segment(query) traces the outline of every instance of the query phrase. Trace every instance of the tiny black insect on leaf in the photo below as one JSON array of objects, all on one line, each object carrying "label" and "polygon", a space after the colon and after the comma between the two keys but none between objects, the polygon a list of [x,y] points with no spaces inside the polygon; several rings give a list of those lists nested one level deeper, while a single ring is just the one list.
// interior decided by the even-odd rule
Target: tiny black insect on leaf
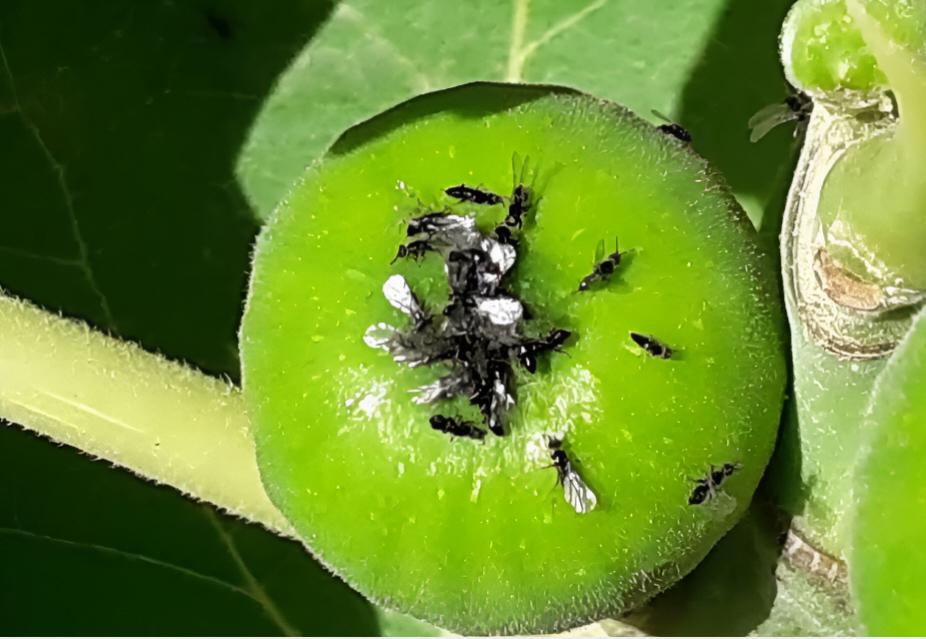
[{"label": "tiny black insect on leaf", "polygon": [[633,341],[651,356],[662,359],[670,359],[673,355],[673,350],[668,346],[662,343],[653,336],[643,334],[631,331],[630,336]]},{"label": "tiny black insect on leaf", "polygon": [[676,123],[670,123],[668,124],[659,125],[659,130],[680,140],[687,143],[692,141],[692,137],[689,131]]},{"label": "tiny black insect on leaf", "polygon": [[468,202],[480,205],[488,205],[492,206],[502,203],[504,198],[502,196],[492,192],[460,184],[460,185],[449,187],[445,189],[445,194],[462,202]]},{"label": "tiny black insect on leaf", "polygon": [[563,440],[549,436],[548,441],[552,463],[548,466],[556,469],[558,482],[563,488],[564,499],[577,513],[582,514],[588,513],[597,506],[597,497],[577,472],[567,454],[563,449]]},{"label": "tiny black insect on leaf", "polygon": [[404,245],[400,245],[396,255],[390,263],[391,264],[402,258],[410,258],[417,261],[424,257],[428,251],[435,251],[435,247],[427,240],[416,240]]},{"label": "tiny black insect on leaf", "polygon": [[523,224],[523,216],[531,208],[531,192],[529,188],[523,185],[519,184],[514,188],[508,210],[508,214],[504,221],[506,226],[521,228]]},{"label": "tiny black insect on leaf", "polygon": [[664,133],[680,140],[683,142],[691,142],[691,135],[686,128],[676,122],[674,122],[660,112],[653,109],[652,113],[658,118],[665,121],[665,124],[661,124],[656,128]]},{"label": "tiny black insect on leaf", "polygon": [[697,483],[690,495],[688,501],[689,505],[699,505],[703,503],[707,500],[710,493],[710,489],[706,483]]},{"label": "tiny black insect on leaf", "polygon": [[580,282],[578,289],[581,292],[588,290],[596,282],[608,280],[615,271],[621,260],[623,253],[619,250],[618,239],[615,237],[615,251],[602,260],[605,251],[604,246],[604,240],[600,240],[596,248],[595,259],[596,263],[591,273],[583,278]]},{"label": "tiny black insect on leaf", "polygon": [[478,427],[475,423],[448,416],[439,415],[435,415],[430,418],[430,424],[433,429],[447,434],[453,437],[464,437],[477,440],[483,440],[486,434],[486,432]]},{"label": "tiny black insect on leaf", "polygon": [[668,117],[653,109],[652,113],[667,123],[658,126],[657,129],[663,133],[670,135],[685,143],[689,143],[693,140],[690,132],[679,124],[671,121]]},{"label": "tiny black insect on leaf", "polygon": [[495,238],[500,244],[509,245],[517,247],[517,241],[515,238],[513,233],[509,227],[504,225],[501,225],[495,228],[494,233]]},{"label": "tiny black insect on leaf", "polygon": [[714,498],[725,480],[741,468],[740,463],[725,463],[719,467],[711,465],[709,470],[705,477],[691,480],[696,484],[689,496],[688,501],[689,505],[700,505]]},{"label": "tiny black insect on leaf", "polygon": [[532,374],[536,372],[537,362],[537,356],[543,353],[558,349],[569,339],[572,334],[571,332],[563,329],[555,329],[547,335],[539,339],[522,342],[517,348],[517,355],[519,362],[528,372]]},{"label": "tiny black insect on leaf", "polygon": [[[455,436],[483,439],[488,431],[502,437],[508,433],[508,414],[515,404],[513,363],[518,360],[528,370],[535,371],[537,354],[559,349],[572,333],[558,328],[539,339],[524,336],[522,327],[529,314],[522,302],[506,289],[504,279],[515,265],[518,255],[515,229],[520,227],[520,215],[529,208],[532,196],[527,186],[518,183],[514,189],[507,224],[498,225],[492,234],[485,234],[478,228],[474,215],[458,215],[448,210],[424,212],[408,221],[406,232],[411,241],[400,246],[393,261],[408,257],[418,260],[431,250],[442,256],[450,292],[448,301],[438,316],[433,316],[420,301],[402,275],[392,274],[383,285],[383,294],[390,305],[412,320],[411,327],[403,329],[381,322],[369,327],[362,338],[369,347],[386,351],[398,363],[412,368],[440,362],[450,370],[437,379],[412,389],[414,404],[427,405],[456,398],[465,398],[481,412],[486,430],[459,418],[436,415],[430,421],[432,428]],[[448,195],[479,204],[496,204],[504,200],[496,194],[461,184],[446,190]],[[580,491],[581,486],[569,489]]]},{"label": "tiny black insect on leaf", "polygon": [[796,137],[802,130],[801,124],[808,119],[813,108],[813,102],[808,96],[802,93],[795,93],[790,95],[782,102],[763,107],[750,118],[747,124],[750,130],[750,142],[757,142],[779,125],[789,122],[797,122],[799,126],[793,131]]}]

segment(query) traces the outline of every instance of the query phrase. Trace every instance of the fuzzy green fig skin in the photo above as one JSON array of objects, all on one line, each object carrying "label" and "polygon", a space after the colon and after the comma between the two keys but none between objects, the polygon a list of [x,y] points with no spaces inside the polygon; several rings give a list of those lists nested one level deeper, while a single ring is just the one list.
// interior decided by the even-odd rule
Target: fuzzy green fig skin
[{"label": "fuzzy green fig skin", "polygon": [[[370,599],[465,634],[554,631],[618,613],[643,601],[690,571],[747,507],[774,444],[785,382],[782,319],[771,262],[758,249],[754,231],[722,183],[688,147],[613,104],[550,87],[475,84],[417,98],[348,132],[324,161],[308,170],[260,236],[241,338],[245,393],[253,423],[262,477],[270,496],[322,561]],[[362,343],[363,333],[372,322],[403,323],[379,291],[392,272],[401,272],[432,308],[447,296],[439,259],[389,264],[420,201],[435,205],[451,204],[440,191],[461,182],[508,194],[514,152],[537,168],[539,201],[526,225],[512,288],[537,314],[578,333],[578,342],[544,362],[534,377],[521,371],[509,436],[455,441],[428,428],[428,417],[440,409],[412,404],[408,390],[436,378],[433,368],[406,369]],[[593,512],[579,516],[564,501],[545,445],[547,433],[566,430],[567,448],[600,502]],[[635,254],[608,285],[592,293],[576,293],[577,283],[590,271],[597,241],[616,237]],[[703,508],[687,505],[693,478],[730,460],[743,464],[716,503]],[[679,349],[679,359],[665,361],[645,356],[627,338],[629,330],[652,333]],[[489,230],[505,210],[478,209],[479,221]]]},{"label": "fuzzy green fig skin", "polygon": [[868,633],[886,636],[906,636],[922,634],[926,629],[926,614],[922,605],[926,592],[926,586],[922,578],[926,563],[921,553],[916,552],[926,538],[926,527],[922,515],[926,500],[926,470],[923,465],[923,450],[926,443],[923,427],[926,422],[926,396],[923,392],[923,381],[926,377],[926,313],[921,312],[908,335],[891,357],[876,383],[866,415],[864,426],[868,438],[860,452],[855,474],[853,537],[850,570],[853,598],[857,603],[859,616]]},{"label": "fuzzy green fig skin", "polygon": [[794,86],[805,92],[815,96],[840,91],[853,91],[870,92],[879,90],[887,83],[874,57],[865,45],[863,37],[847,12],[845,0],[800,0],[794,4],[784,22],[781,39],[781,56],[787,80]]}]

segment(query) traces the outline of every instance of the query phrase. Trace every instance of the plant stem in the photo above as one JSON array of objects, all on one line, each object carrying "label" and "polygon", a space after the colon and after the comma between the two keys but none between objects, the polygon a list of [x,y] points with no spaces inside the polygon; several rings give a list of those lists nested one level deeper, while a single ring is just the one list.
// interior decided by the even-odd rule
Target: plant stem
[{"label": "plant stem", "polygon": [[864,41],[887,80],[897,102],[900,118],[892,130],[851,148],[835,167],[821,196],[821,218],[826,226],[830,254],[845,268],[866,281],[912,291],[926,291],[926,262],[922,250],[926,235],[922,222],[926,191],[926,175],[922,170],[922,157],[926,134],[926,65],[918,53],[892,37],[881,23],[869,14],[859,0],[848,0],[846,6]]},{"label": "plant stem", "polygon": [[866,45],[870,49],[896,97],[900,119],[896,136],[917,153],[921,153],[926,140],[926,76],[926,69],[918,53],[891,38],[879,22],[870,15],[859,0],[847,0],[847,11],[858,26]]},{"label": "plant stem", "polygon": [[11,297],[0,294],[0,417],[47,437],[113,463],[157,483],[168,484],[192,498],[207,501],[283,535],[294,536],[291,528],[266,496],[259,477],[254,448],[240,391],[233,385],[145,351],[139,347],[102,334],[77,321],[68,320]]}]

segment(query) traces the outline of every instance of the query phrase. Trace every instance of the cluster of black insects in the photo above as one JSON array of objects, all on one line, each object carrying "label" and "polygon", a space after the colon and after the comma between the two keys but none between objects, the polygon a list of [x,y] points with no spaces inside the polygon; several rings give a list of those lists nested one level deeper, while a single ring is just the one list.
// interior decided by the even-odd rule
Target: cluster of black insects
[{"label": "cluster of black insects", "polygon": [[443,256],[450,292],[449,301],[437,317],[426,309],[402,276],[394,275],[385,283],[384,293],[388,302],[411,318],[411,329],[402,331],[382,323],[371,327],[365,338],[369,345],[388,351],[396,361],[413,367],[440,363],[450,370],[435,382],[416,389],[415,403],[427,404],[463,396],[482,414],[485,429],[476,423],[452,416],[434,415],[429,422],[433,428],[451,435],[481,440],[490,432],[500,437],[507,433],[507,414],[515,402],[513,385],[515,364],[534,374],[540,354],[560,349],[573,334],[568,330],[556,328],[539,335],[525,335],[523,321],[527,313],[522,302],[507,289],[505,279],[516,263],[518,239],[524,219],[534,204],[532,189],[519,182],[508,197],[462,184],[447,188],[444,193],[460,202],[493,207],[507,202],[507,216],[488,236],[477,229],[474,217],[457,215],[448,210],[428,211],[412,219],[405,230],[409,241],[399,247],[394,261],[401,258],[419,259],[432,252]]},{"label": "cluster of black insects", "polygon": [[[430,404],[463,396],[482,414],[483,425],[455,416],[436,414],[430,418],[430,427],[451,436],[483,440],[489,432],[501,437],[507,433],[507,414],[515,404],[514,365],[518,365],[531,374],[536,372],[539,355],[560,350],[573,336],[573,332],[557,327],[537,335],[525,322],[530,316],[523,303],[506,288],[506,276],[515,265],[523,222],[536,203],[532,189],[523,183],[523,166],[521,180],[517,180],[509,197],[463,184],[445,188],[445,194],[461,203],[482,206],[508,205],[506,217],[489,235],[478,230],[474,217],[455,214],[450,209],[428,210],[410,220],[406,229],[408,241],[400,246],[392,262],[405,258],[419,260],[431,252],[442,256],[451,294],[446,305],[437,316],[426,308],[402,275],[391,275],[382,288],[387,301],[411,320],[411,326],[405,330],[383,323],[372,325],[363,338],[369,346],[387,351],[396,362],[412,367],[441,364],[450,370],[434,382],[414,389],[416,404]],[[576,471],[559,438],[548,437],[550,455],[567,502],[579,513],[590,512],[598,500]],[[605,257],[603,240],[599,245],[593,270],[579,281],[577,288],[580,294],[609,279],[620,265],[623,254],[616,245],[614,252]],[[717,470],[713,467],[705,479],[698,479],[688,503],[698,505],[713,497],[723,480],[738,467],[727,463]],[[653,358],[672,359],[673,350],[652,336],[631,331],[630,339]],[[664,132],[687,141],[682,135],[666,126]]]}]

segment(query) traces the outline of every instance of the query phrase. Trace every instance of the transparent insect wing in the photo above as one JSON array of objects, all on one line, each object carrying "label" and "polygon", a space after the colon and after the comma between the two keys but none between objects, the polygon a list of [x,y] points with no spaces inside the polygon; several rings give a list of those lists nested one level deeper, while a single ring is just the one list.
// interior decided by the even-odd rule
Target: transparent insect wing
[{"label": "transparent insect wing", "polygon": [[417,404],[430,404],[443,399],[450,398],[463,392],[466,382],[465,378],[461,376],[452,374],[443,377],[429,384],[423,385],[412,390],[417,395],[412,401]]},{"label": "transparent insect wing", "polygon": [[563,480],[564,499],[577,513],[582,514],[588,513],[596,507],[597,503],[597,497],[595,494],[582,479],[579,474],[570,468],[564,475]]},{"label": "transparent insect wing", "polygon": [[666,123],[670,123],[673,121],[669,117],[659,111],[652,109],[651,113],[659,119]]},{"label": "transparent insect wing", "polygon": [[449,214],[439,214],[441,215],[424,216],[413,221],[409,228],[409,235],[426,234],[431,241],[441,244],[461,248],[465,248],[478,243],[481,236],[477,229],[475,219],[471,217]]},{"label": "transparent insect wing", "polygon": [[[436,234],[432,235],[432,239],[442,242],[444,245],[458,249],[466,249],[479,247],[483,237],[475,227],[474,223],[467,225],[453,225],[442,229]],[[461,218],[469,221],[474,222],[469,218]]]},{"label": "transparent insect wing", "polygon": [[431,358],[426,354],[403,345],[400,340],[396,340],[391,346],[389,350],[392,355],[395,362],[407,365],[408,367],[413,368],[429,362]]},{"label": "transparent insect wing", "polygon": [[522,319],[524,310],[522,304],[516,299],[508,297],[499,297],[495,298],[477,298],[477,304],[476,309],[479,314],[485,317],[493,324],[497,326],[513,326]]},{"label": "transparent insect wing", "polygon": [[751,130],[750,135],[750,142],[756,142],[761,139],[777,126],[796,120],[801,116],[784,103],[779,103],[764,107],[751,117],[748,122],[748,126]]},{"label": "transparent insect wing", "polygon": [[719,518],[726,517],[735,510],[737,502],[736,498],[730,495],[724,491],[715,489],[711,491],[708,498],[705,502],[703,506],[712,516]]},{"label": "transparent insect wing", "polygon": [[493,403],[495,406],[506,410],[511,408],[514,404],[514,399],[501,379],[496,378],[493,384],[493,395],[494,393]]},{"label": "transparent insect wing", "polygon": [[434,382],[414,388],[411,392],[417,394],[412,400],[412,402],[421,405],[433,403],[445,396],[445,388],[440,379]]},{"label": "transparent insect wing", "polygon": [[447,230],[457,230],[476,231],[476,225],[475,218],[468,216],[448,215],[442,218],[441,225]]},{"label": "transparent insect wing", "polygon": [[435,221],[430,230],[432,233],[444,238],[448,242],[452,244],[457,240],[461,238],[469,238],[474,235],[478,235],[474,218],[468,216],[450,215],[446,215]]},{"label": "transparent insect wing", "polygon": [[512,187],[516,186],[522,182],[526,163],[526,159],[522,163],[520,156],[517,152],[513,152],[511,161],[512,173]]},{"label": "transparent insect wing", "polygon": [[600,239],[596,247],[594,259],[595,266],[599,263],[604,259],[605,253],[605,243],[604,239]]},{"label": "transparent insect wing", "polygon": [[516,249],[509,244],[504,244],[489,238],[484,238],[480,244],[480,248],[488,255],[490,260],[497,268],[500,274],[504,274],[514,266],[517,256]]},{"label": "transparent insect wing", "polygon": [[495,291],[501,282],[502,276],[500,273],[490,270],[482,269],[479,275],[479,282],[480,280],[479,290],[484,294],[490,294]]},{"label": "transparent insect wing", "polygon": [[383,286],[383,293],[388,302],[395,308],[416,321],[420,321],[425,316],[425,312],[403,276],[398,274],[394,274],[387,279]]},{"label": "transparent insect wing", "polygon": [[363,338],[364,342],[371,348],[390,351],[395,343],[398,332],[398,328],[382,322],[370,326],[366,331]]}]

